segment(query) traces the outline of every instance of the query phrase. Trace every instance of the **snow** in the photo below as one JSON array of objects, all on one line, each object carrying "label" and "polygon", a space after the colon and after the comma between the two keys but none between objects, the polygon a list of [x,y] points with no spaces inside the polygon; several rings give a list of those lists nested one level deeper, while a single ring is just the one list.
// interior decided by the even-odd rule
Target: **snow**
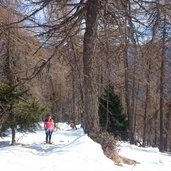
[{"label": "snow", "polygon": [[150,147],[146,148],[142,148],[132,145],[128,143],[120,143],[118,150],[119,154],[128,158],[133,159],[139,162],[141,164],[133,165],[127,165],[125,164],[122,166],[115,165],[113,161],[107,158],[103,153],[101,146],[88,137],[83,131],[80,127],[77,130],[69,128],[71,127],[65,123],[58,123],[59,129],[53,132],[52,138],[53,144],[51,145],[44,144],[45,138],[45,133],[43,127],[34,133],[23,134],[19,133],[16,134],[16,140],[18,140],[18,145],[14,146],[9,146],[11,139],[11,134],[4,138],[0,138],[0,158],[1,170],[9,171],[13,170],[22,171],[28,171],[32,170],[41,171],[103,171],[146,171],[151,170],[164,171],[162,170],[171,171],[171,154],[164,153],[160,153],[158,149]]}]

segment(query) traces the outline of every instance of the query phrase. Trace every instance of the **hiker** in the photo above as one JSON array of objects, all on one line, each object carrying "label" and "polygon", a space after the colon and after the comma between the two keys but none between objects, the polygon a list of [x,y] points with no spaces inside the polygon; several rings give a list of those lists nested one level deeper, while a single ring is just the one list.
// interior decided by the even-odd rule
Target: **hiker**
[{"label": "hiker", "polygon": [[48,115],[47,119],[45,120],[44,125],[46,136],[46,143],[52,144],[51,139],[54,127],[54,123],[51,115]]}]

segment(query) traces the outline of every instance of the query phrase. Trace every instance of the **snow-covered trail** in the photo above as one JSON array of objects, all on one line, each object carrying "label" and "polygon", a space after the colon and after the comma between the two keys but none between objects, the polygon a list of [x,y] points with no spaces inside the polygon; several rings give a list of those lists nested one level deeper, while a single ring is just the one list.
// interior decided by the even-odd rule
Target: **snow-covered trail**
[{"label": "snow-covered trail", "polygon": [[[9,144],[11,137],[7,137],[0,143],[0,147],[4,146],[0,150],[0,160],[1,168],[6,170],[10,170],[14,169],[18,171],[28,171],[33,170],[40,171],[38,170],[45,171],[57,171],[55,170],[61,171],[74,170],[72,171],[93,170],[108,170],[113,171],[115,167],[114,163],[105,156],[104,156],[100,145],[92,141],[88,136],[84,134],[83,130],[80,128],[76,130],[73,130],[66,124],[59,123],[60,130],[54,131],[52,136],[52,140],[53,144],[49,145],[44,144],[45,138],[45,133],[43,127],[35,133],[31,133],[23,135],[19,133],[16,135],[19,140],[19,145],[15,146],[9,146]],[[92,151],[97,151],[93,154]]]},{"label": "snow-covered trail", "polygon": [[23,134],[17,133],[16,138],[19,144],[15,146],[9,146],[11,139],[11,135],[4,138],[0,138],[0,166],[1,170],[9,171],[13,170],[22,171],[28,171],[32,170],[41,171],[149,171],[153,170],[160,171],[166,170],[167,171],[171,171],[171,155],[164,153],[160,153],[157,148],[143,148],[132,145],[128,143],[121,143],[119,147],[119,154],[128,158],[133,159],[139,162],[141,164],[133,165],[129,165],[117,166],[109,159],[104,155],[101,146],[95,142],[86,135],[80,127],[76,130],[72,129],[65,123],[57,123],[60,130],[54,131],[52,137],[53,145],[45,145],[45,134],[42,123],[42,128],[38,130],[34,133]]}]

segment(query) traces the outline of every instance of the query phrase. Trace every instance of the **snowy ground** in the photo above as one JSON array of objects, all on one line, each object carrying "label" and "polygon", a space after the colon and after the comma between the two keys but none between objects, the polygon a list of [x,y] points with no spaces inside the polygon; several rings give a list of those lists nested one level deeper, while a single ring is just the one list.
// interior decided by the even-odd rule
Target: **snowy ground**
[{"label": "snowy ground", "polygon": [[11,140],[10,136],[4,138],[0,138],[0,164],[1,170],[9,171],[13,170],[22,171],[29,171],[33,170],[40,171],[149,171],[153,170],[160,171],[171,171],[171,154],[161,153],[155,148],[142,148],[131,145],[127,143],[121,143],[119,149],[119,153],[123,156],[136,160],[141,163],[134,166],[127,165],[121,166],[117,166],[109,159],[104,155],[100,145],[92,141],[88,136],[84,134],[83,130],[80,128],[76,130],[72,130],[67,124],[63,123],[59,123],[60,130],[55,131],[52,138],[54,143],[53,145],[45,145],[44,142],[45,138],[45,134],[43,128],[34,133],[25,134],[25,135],[17,133],[17,138],[19,145],[15,146],[9,146]]}]

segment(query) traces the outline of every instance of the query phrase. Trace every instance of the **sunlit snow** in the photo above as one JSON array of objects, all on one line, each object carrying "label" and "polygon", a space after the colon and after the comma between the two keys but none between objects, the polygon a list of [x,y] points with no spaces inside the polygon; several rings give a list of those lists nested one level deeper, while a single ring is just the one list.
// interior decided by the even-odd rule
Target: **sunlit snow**
[{"label": "sunlit snow", "polygon": [[127,165],[119,166],[115,165],[113,161],[107,158],[103,153],[101,146],[88,137],[83,131],[82,128],[75,129],[71,129],[70,126],[65,123],[58,123],[59,129],[53,132],[52,140],[54,144],[50,145],[44,144],[45,138],[45,133],[43,127],[34,133],[23,134],[19,133],[16,134],[16,138],[18,145],[14,146],[9,146],[11,139],[11,135],[4,138],[0,138],[0,160],[1,170],[9,171],[13,170],[22,171],[29,171],[33,170],[38,171],[144,171],[152,170],[161,171],[165,170],[170,171],[171,169],[171,154],[164,153],[160,153],[157,148],[142,148],[132,145],[128,143],[120,143],[118,150],[119,154],[128,158],[133,159],[139,162],[141,164],[133,165]]}]

